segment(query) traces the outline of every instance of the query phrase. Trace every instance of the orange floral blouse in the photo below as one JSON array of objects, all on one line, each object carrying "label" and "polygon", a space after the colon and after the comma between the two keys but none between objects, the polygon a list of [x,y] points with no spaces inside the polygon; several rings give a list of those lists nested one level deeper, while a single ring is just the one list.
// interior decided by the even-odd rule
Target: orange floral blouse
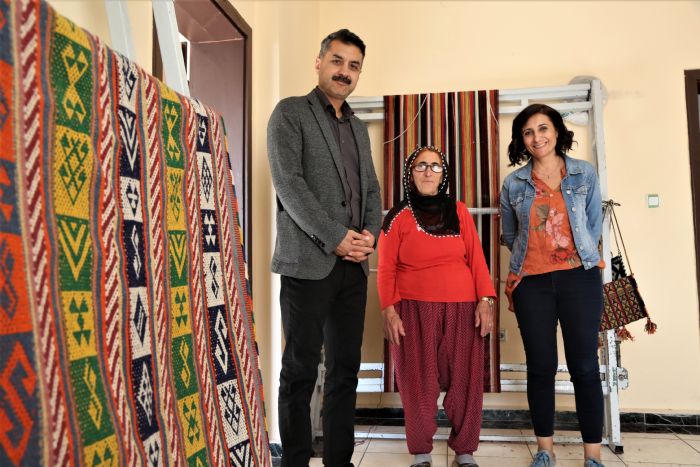
[{"label": "orange floral blouse", "polygon": [[[505,292],[509,302],[509,309],[513,312],[512,293],[523,277],[560,270],[572,269],[581,266],[582,262],[575,246],[565,202],[559,185],[555,190],[551,188],[532,171],[532,180],[536,190],[534,199],[531,209],[527,250],[520,276],[511,271],[506,280]],[[562,177],[566,175],[562,170]]]}]

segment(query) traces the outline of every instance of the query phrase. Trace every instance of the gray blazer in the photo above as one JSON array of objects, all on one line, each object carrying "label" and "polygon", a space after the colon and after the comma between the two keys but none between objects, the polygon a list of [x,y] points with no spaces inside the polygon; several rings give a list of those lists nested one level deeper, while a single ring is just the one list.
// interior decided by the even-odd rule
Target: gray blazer
[{"label": "gray blazer", "polygon": [[[348,228],[343,223],[346,213],[344,185],[341,178],[344,174],[340,151],[322,105],[313,91],[306,96],[286,98],[279,102],[269,120],[267,137],[268,155],[273,183],[277,193],[277,238],[271,266],[272,272],[297,278],[317,280],[326,277],[334,267],[337,256],[333,253],[347,233]],[[370,141],[366,127],[358,118],[353,116],[350,123],[358,146],[361,193],[361,225],[376,237],[380,231],[381,221],[380,190],[371,156]],[[365,273],[369,273],[367,261],[361,263]]]}]

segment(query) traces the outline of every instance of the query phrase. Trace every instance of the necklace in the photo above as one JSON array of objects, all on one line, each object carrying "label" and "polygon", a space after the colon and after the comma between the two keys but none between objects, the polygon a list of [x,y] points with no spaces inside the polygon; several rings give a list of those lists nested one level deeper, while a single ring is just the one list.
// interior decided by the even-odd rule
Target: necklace
[{"label": "necklace", "polygon": [[543,172],[539,170],[535,170],[534,165],[533,166],[533,170],[538,177],[539,178],[544,180],[548,180],[552,178],[556,175],[560,175],[561,169],[561,164],[557,164],[556,168],[546,172]]}]

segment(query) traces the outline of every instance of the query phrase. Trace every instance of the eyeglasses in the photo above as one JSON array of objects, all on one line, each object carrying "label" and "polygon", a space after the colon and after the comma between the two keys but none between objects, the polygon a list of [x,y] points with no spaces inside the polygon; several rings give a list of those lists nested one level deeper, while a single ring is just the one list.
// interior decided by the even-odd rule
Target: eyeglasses
[{"label": "eyeglasses", "polygon": [[412,166],[411,168],[416,171],[419,172],[424,172],[429,168],[435,173],[442,173],[444,169],[444,168],[441,164],[437,163],[428,164],[423,162],[420,163]]}]

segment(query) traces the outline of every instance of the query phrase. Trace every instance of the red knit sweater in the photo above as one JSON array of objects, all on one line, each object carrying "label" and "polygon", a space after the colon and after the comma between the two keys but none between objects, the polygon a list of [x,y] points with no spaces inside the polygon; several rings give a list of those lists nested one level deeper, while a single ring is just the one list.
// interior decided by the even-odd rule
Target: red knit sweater
[{"label": "red knit sweater", "polygon": [[382,231],[379,236],[378,245],[378,291],[382,310],[404,299],[435,302],[457,302],[474,301],[485,296],[496,296],[475,225],[464,203],[457,201],[457,212],[460,223],[460,235],[438,237],[430,235],[420,230],[408,206],[397,214],[387,232]]}]

